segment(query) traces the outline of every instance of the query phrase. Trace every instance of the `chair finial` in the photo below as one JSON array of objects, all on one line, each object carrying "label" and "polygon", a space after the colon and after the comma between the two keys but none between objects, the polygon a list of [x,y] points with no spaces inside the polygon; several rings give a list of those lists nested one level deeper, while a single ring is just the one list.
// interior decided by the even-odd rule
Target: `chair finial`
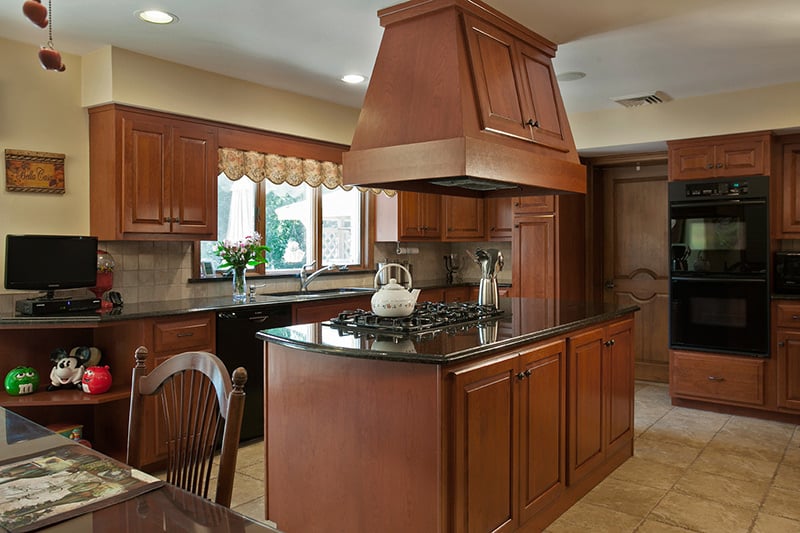
[{"label": "chair finial", "polygon": [[247,382],[248,376],[246,369],[243,367],[239,367],[234,370],[232,374],[233,388],[235,392],[243,392],[245,383]]},{"label": "chair finial", "polygon": [[134,367],[141,368],[145,368],[145,361],[149,354],[148,349],[144,346],[139,346],[135,351],[134,355],[136,363]]}]

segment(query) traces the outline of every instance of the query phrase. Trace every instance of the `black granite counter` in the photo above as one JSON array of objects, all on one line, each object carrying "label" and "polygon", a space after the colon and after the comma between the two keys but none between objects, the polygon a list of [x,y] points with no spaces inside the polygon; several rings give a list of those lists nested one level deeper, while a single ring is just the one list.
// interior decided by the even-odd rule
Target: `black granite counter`
[{"label": "black granite counter", "polygon": [[480,357],[496,351],[508,350],[613,319],[638,310],[639,306],[616,306],[599,303],[585,303],[557,302],[558,313],[550,312],[552,301],[524,298],[501,298],[499,306],[505,312],[500,318],[465,326],[457,326],[434,333],[387,336],[368,333],[345,331],[327,322],[268,329],[257,333],[257,337],[265,341],[302,350],[339,356],[420,363],[445,364]]}]

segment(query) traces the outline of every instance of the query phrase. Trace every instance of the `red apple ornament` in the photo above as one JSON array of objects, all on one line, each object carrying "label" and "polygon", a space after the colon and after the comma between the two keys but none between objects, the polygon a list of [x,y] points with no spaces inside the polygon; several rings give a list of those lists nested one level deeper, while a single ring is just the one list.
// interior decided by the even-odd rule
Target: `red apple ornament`
[{"label": "red apple ornament", "polygon": [[26,16],[30,20],[39,27],[44,28],[48,25],[47,12],[47,8],[39,2],[41,0],[26,0],[23,5],[23,12]]},{"label": "red apple ornament", "polygon": [[49,44],[41,47],[38,55],[42,67],[47,70],[55,70],[61,72],[63,72],[66,68],[62,61],[61,54]]}]

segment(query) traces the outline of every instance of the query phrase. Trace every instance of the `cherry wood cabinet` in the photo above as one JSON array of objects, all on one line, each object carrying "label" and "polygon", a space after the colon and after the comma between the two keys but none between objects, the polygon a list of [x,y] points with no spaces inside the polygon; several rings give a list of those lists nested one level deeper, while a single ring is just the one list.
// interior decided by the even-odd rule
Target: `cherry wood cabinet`
[{"label": "cherry wood cabinet", "polygon": [[512,212],[514,216],[524,215],[554,214],[556,206],[556,197],[553,195],[540,195],[538,196],[532,196],[516,197],[512,198]]},{"label": "cherry wood cabinet", "polygon": [[471,241],[484,240],[486,236],[484,209],[484,200],[480,198],[448,196],[442,196],[444,221],[443,228],[443,241]]},{"label": "cherry wood cabinet", "polygon": [[779,301],[773,306],[776,324],[775,349],[777,362],[778,382],[777,393],[777,407],[791,410],[800,411],[800,303],[787,301],[783,302]]},{"label": "cherry wood cabinet", "polygon": [[215,239],[217,230],[217,126],[160,113],[139,110],[112,104],[89,109],[90,132],[90,231],[102,240],[183,239]]},{"label": "cherry wood cabinet", "polygon": [[564,132],[566,119],[551,60],[553,53],[544,51],[543,43],[530,43],[472,15],[465,14],[469,59],[472,67],[482,129],[510,136],[565,152],[569,150],[569,143]]},{"label": "cherry wood cabinet", "polygon": [[627,319],[602,327],[594,328],[569,338],[569,401],[569,449],[567,477],[569,484],[574,484],[597,468],[610,457],[624,448],[632,447],[633,433],[633,320]]},{"label": "cherry wood cabinet", "polygon": [[504,198],[488,198],[485,200],[486,204],[486,236],[489,241],[510,241],[512,238],[512,230],[513,226],[512,217],[512,198],[508,197]]},{"label": "cherry wood cabinet", "polygon": [[670,354],[670,395],[684,398],[697,399],[735,405],[762,406],[765,402],[765,360],[751,357],[714,354],[673,350]]},{"label": "cherry wood cabinet", "polygon": [[442,235],[441,228],[441,196],[435,194],[400,191],[393,198],[380,194],[375,199],[376,218],[375,238],[377,242],[397,241],[440,240]]},{"label": "cherry wood cabinet", "polygon": [[779,168],[773,177],[773,187],[771,194],[773,199],[771,207],[775,215],[773,219],[772,232],[776,238],[783,238],[796,239],[800,234],[800,135],[787,137],[778,147]]},{"label": "cherry wood cabinet", "polygon": [[371,295],[367,296],[357,296],[332,300],[297,303],[292,305],[292,316],[293,324],[302,324],[327,321],[335,317],[342,311],[347,310],[363,309],[367,310],[371,309]]},{"label": "cherry wood cabinet", "polygon": [[669,180],[684,180],[770,174],[771,142],[771,134],[767,132],[731,135],[668,142],[668,172]]}]

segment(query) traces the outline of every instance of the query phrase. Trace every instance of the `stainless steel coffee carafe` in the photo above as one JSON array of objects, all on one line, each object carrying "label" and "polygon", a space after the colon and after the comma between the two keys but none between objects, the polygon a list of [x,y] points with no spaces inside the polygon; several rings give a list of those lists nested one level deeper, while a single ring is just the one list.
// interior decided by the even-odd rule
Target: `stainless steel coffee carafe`
[{"label": "stainless steel coffee carafe", "polygon": [[478,299],[478,304],[492,306],[496,308],[498,302],[497,273],[502,270],[504,264],[502,253],[496,249],[477,249],[475,253],[475,262],[479,264],[481,268],[481,276],[479,284]]}]

